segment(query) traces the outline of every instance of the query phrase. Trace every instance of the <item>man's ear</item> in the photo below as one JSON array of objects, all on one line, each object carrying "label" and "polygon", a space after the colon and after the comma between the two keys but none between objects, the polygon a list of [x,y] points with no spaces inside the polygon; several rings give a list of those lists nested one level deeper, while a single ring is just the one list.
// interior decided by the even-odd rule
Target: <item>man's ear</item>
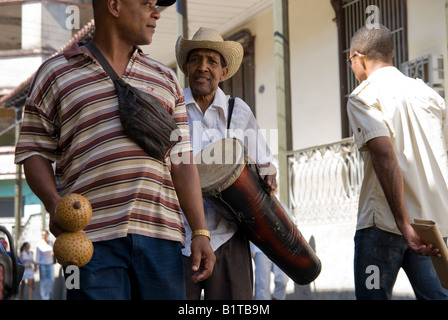
[{"label": "man's ear", "polygon": [[220,80],[221,81],[222,81],[227,77],[229,69],[228,67],[224,67],[222,70],[222,74]]},{"label": "man's ear", "polygon": [[361,65],[364,70],[368,69],[367,68],[365,59],[365,55],[358,55],[358,58]]},{"label": "man's ear", "polygon": [[107,7],[109,11],[114,17],[118,18],[119,16],[121,4],[121,1],[119,0],[107,0]]}]

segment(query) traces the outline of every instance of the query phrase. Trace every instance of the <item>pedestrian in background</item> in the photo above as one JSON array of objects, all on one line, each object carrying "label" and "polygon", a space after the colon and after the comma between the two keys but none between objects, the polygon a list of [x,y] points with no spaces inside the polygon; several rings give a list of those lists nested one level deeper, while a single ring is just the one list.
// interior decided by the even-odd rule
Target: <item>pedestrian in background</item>
[{"label": "pedestrian in background", "polygon": [[[255,272],[255,279],[254,300],[284,300],[286,296],[287,283],[289,279],[287,275],[274,263],[256,246],[251,241],[250,245],[255,267],[254,274]],[[274,277],[274,289],[271,294],[271,272]]]},{"label": "pedestrian in background", "polygon": [[[355,141],[365,160],[364,179],[360,193],[358,219],[355,240],[355,286],[357,299],[390,299],[395,281],[400,268],[404,269],[418,299],[447,299],[448,291],[442,288],[429,256],[440,255],[439,250],[431,244],[424,244],[411,225],[414,219],[433,220],[444,238],[448,235],[448,160],[447,154],[448,132],[447,112],[444,99],[423,82],[405,76],[393,66],[394,47],[393,36],[389,29],[379,24],[373,27],[362,27],[352,38],[349,60],[353,72],[360,84],[349,97],[347,109]],[[380,279],[372,289],[365,284],[371,273],[366,271],[369,266],[378,266]]]},{"label": "pedestrian in background", "polygon": [[28,300],[32,300],[34,285],[34,277],[35,269],[33,253],[30,249],[30,242],[24,242],[21,247],[19,256],[25,268],[20,287],[20,299],[23,300],[24,298],[25,283],[27,286],[28,296]]},{"label": "pedestrian in background", "polygon": [[40,295],[42,300],[50,300],[52,296],[54,277],[54,273],[53,266],[55,262],[54,258],[53,249],[53,243],[49,239],[49,232],[45,230],[42,233],[42,239],[38,243],[36,248],[36,252],[35,269],[39,271],[39,287]]}]

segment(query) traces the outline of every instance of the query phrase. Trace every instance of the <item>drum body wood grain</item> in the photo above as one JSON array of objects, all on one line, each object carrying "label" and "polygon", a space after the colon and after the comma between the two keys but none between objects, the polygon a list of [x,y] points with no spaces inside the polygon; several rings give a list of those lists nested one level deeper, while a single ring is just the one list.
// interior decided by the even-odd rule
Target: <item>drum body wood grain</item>
[{"label": "drum body wood grain", "polygon": [[269,194],[269,188],[260,176],[256,165],[247,163],[244,145],[236,139],[224,139],[208,146],[195,157],[201,181],[201,185],[204,199],[229,220],[238,223],[240,228],[244,229],[246,236],[295,282],[302,285],[308,284],[317,278],[321,270],[321,262],[313,250],[292,221],[277,198]]}]

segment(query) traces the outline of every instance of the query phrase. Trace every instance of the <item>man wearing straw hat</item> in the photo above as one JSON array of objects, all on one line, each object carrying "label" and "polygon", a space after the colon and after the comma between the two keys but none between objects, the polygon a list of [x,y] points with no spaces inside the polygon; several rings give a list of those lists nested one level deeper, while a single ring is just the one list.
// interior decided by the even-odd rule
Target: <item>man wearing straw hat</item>
[{"label": "man wearing straw hat", "polygon": [[[194,155],[198,154],[206,146],[219,139],[236,137],[245,142],[250,157],[263,169],[259,172],[267,181],[273,191],[276,185],[275,177],[276,169],[271,163],[272,157],[264,139],[259,133],[259,128],[255,118],[248,105],[242,100],[238,98],[234,99],[233,113],[229,108],[230,97],[223,92],[218,86],[220,82],[231,78],[238,70],[241,64],[244,52],[240,43],[232,41],[224,41],[222,37],[217,31],[201,27],[190,41],[179,36],[176,46],[176,56],[178,65],[187,76],[189,84],[189,88],[184,89],[185,100]],[[191,268],[185,267],[185,275],[187,294],[187,299],[199,299],[204,289],[204,299],[216,300],[221,299],[252,299],[253,291],[253,274],[249,243],[244,234],[238,228],[212,209],[208,203],[204,201],[204,207],[207,225],[207,229],[211,231],[211,244],[216,256],[216,262],[212,276],[201,283],[195,283],[191,281]],[[183,250],[185,266],[190,265],[191,254],[188,243]],[[187,242],[192,231],[186,223]]]}]

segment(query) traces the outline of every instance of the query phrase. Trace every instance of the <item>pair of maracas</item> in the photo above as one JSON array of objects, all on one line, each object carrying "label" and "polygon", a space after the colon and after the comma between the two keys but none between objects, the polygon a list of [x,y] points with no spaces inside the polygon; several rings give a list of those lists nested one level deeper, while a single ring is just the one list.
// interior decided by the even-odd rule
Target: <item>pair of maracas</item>
[{"label": "pair of maracas", "polygon": [[65,267],[71,264],[75,261],[78,267],[83,266],[89,262],[93,254],[93,245],[89,238],[83,233],[79,231],[84,229],[90,221],[92,216],[92,208],[90,202],[83,196],[75,193],[71,193],[61,198],[56,207],[56,219],[59,225],[64,231],[56,239],[53,248],[54,254],[58,263]]}]

